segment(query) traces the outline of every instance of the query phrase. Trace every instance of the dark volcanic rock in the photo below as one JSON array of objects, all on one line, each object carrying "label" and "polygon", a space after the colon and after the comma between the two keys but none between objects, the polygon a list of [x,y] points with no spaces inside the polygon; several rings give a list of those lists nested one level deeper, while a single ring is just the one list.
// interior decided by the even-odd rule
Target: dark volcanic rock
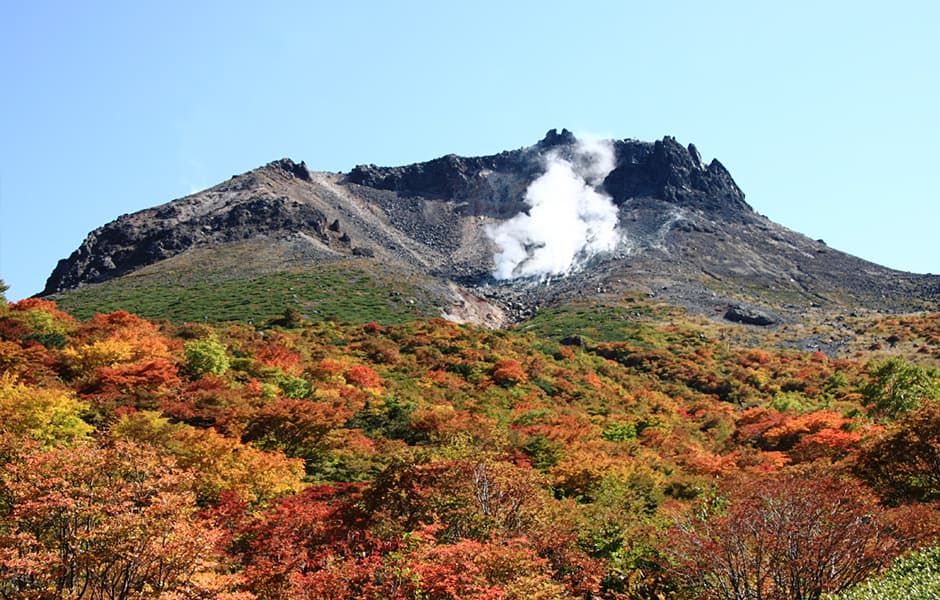
[{"label": "dark volcanic rock", "polygon": [[678,205],[736,217],[752,214],[752,208],[745,202],[743,194],[724,167],[716,160],[705,166],[697,149],[692,144],[686,149],[673,138],[668,136],[652,144],[630,140],[616,142],[617,166],[604,181],[604,187],[617,204],[621,205],[631,198],[642,197],[659,198]]},{"label": "dark volcanic rock", "polygon": [[[742,217],[752,212],[741,191],[723,166],[716,160],[705,166],[695,146],[683,147],[672,136],[653,143],[628,140],[615,141],[616,167],[605,180],[604,187],[618,205],[636,197],[659,198],[681,206],[722,213],[726,216]],[[490,156],[468,158],[450,155],[426,162],[400,167],[356,166],[349,174],[348,181],[359,185],[396,192],[403,195],[462,200],[493,192],[488,180],[494,174],[511,174],[521,179],[521,190],[542,173],[544,153],[557,150],[565,157],[578,139],[565,128],[560,133],[553,128],[534,146]],[[484,210],[478,214],[503,215]],[[525,207],[516,204],[516,211]]]},{"label": "dark volcanic rock", "polygon": [[753,308],[740,305],[731,305],[724,314],[724,318],[729,321],[746,324],[760,326],[768,326],[776,324],[777,320],[765,312]]},{"label": "dark volcanic rock", "polygon": [[584,347],[585,343],[584,338],[580,335],[576,334],[572,334],[565,337],[560,340],[561,345],[579,347]]},{"label": "dark volcanic rock", "polygon": [[186,223],[186,229],[202,229],[210,239],[217,235],[227,240],[242,239],[256,235],[279,231],[298,232],[312,232],[322,236],[326,229],[326,218],[323,213],[313,208],[284,197],[273,198],[259,197],[238,205],[220,214],[208,218],[208,229],[202,218]]},{"label": "dark volcanic rock", "polygon": [[547,132],[543,139],[537,143],[537,147],[544,149],[550,149],[555,147],[572,145],[577,143],[577,138],[573,133],[566,129],[564,129],[559,133],[557,129],[552,129]]},{"label": "dark volcanic rock", "polygon": [[287,158],[283,158],[270,164],[280,168],[294,176],[304,181],[311,181],[311,177],[304,161],[298,164]]},{"label": "dark volcanic rock", "polygon": [[543,168],[543,157],[546,152],[575,144],[578,140],[569,130],[563,129],[561,133],[554,129],[549,131],[535,146],[484,157],[462,157],[452,154],[433,160],[401,167],[379,167],[375,165],[357,165],[349,174],[347,179],[351,183],[407,195],[458,200],[465,199],[477,194],[492,191],[492,186],[488,184],[487,178],[494,173],[521,178],[526,185],[540,175]]},{"label": "dark volcanic rock", "polygon": [[401,168],[382,168],[372,165],[356,166],[349,176],[349,181],[361,185],[408,194],[432,197],[458,199],[464,197],[467,191],[473,187],[473,179],[479,177],[482,170],[492,166],[492,162],[482,158],[466,159],[451,154],[438,159]]}]

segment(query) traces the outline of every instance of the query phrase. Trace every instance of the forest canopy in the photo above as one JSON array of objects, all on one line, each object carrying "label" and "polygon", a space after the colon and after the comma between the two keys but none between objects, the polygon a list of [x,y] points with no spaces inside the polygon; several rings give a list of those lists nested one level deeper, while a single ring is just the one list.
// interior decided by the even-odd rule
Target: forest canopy
[{"label": "forest canopy", "polygon": [[[433,319],[394,325],[276,320],[258,325],[172,324],[114,311],[79,321],[43,299],[0,305],[0,597],[9,598],[497,598],[817,598],[873,581],[899,556],[931,557],[940,527],[935,501],[940,500],[940,378],[932,357],[869,354],[836,360],[822,353],[731,343],[722,332],[651,305],[618,322],[616,331],[588,337],[541,322],[527,329],[489,330]],[[906,329],[937,335],[937,316],[925,315]]]}]

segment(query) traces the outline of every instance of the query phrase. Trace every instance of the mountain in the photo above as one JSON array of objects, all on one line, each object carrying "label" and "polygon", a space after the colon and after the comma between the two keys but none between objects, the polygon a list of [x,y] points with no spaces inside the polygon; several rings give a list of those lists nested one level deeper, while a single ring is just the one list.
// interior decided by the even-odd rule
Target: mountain
[{"label": "mountain", "polygon": [[[896,271],[853,257],[757,215],[720,161],[705,164],[694,145],[683,146],[670,136],[656,142],[580,140],[567,130],[552,130],[533,146],[482,157],[447,156],[402,167],[357,166],[348,173],[317,172],[286,158],[234,177],[210,189],[117,219],[90,233],[79,248],[56,266],[41,295],[65,299],[102,285],[115,299],[124,286],[154,290],[168,286],[217,288],[236,281],[288,272],[296,276],[330,272],[326,283],[334,294],[353,293],[342,282],[344,272],[357,274],[354,283],[367,279],[378,297],[397,284],[408,285],[382,298],[412,310],[495,326],[528,318],[539,309],[588,296],[599,300],[640,293],[689,308],[692,312],[757,325],[798,321],[816,312],[863,310],[895,311],[938,310],[940,277]],[[316,311],[317,302],[294,293],[291,297],[301,313]]]}]

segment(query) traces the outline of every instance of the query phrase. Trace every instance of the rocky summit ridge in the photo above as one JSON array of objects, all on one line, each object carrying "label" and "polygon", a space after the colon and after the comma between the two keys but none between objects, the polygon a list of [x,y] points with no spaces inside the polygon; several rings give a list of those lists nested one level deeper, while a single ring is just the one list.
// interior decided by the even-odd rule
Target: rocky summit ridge
[{"label": "rocky summit ridge", "polygon": [[79,248],[57,264],[41,295],[53,295],[132,274],[195,253],[211,257],[202,264],[223,264],[233,248],[251,244],[250,260],[241,259],[233,273],[307,268],[353,260],[385,272],[419,273],[428,279],[443,316],[495,325],[521,320],[543,307],[587,296],[603,298],[638,292],[656,296],[710,316],[765,326],[801,317],[812,308],[892,310],[936,310],[940,299],[940,277],[897,272],[850,256],[770,221],[752,209],[726,168],[716,159],[705,165],[695,145],[684,146],[670,136],[651,143],[629,139],[609,141],[614,163],[596,187],[615,205],[619,240],[614,247],[590,256],[562,276],[496,280],[492,275],[499,248],[492,236],[493,228],[533,209],[527,202],[527,190],[546,170],[548,156],[576,163],[580,141],[572,132],[552,130],[534,145],[483,157],[448,156],[406,166],[359,165],[347,173],[316,172],[286,157],[195,194],[121,217],[89,233]]}]

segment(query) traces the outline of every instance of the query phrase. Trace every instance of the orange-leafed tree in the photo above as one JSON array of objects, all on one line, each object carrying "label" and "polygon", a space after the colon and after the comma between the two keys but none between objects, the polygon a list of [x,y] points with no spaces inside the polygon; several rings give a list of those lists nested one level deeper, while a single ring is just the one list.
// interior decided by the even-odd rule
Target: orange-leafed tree
[{"label": "orange-leafed tree", "polygon": [[523,599],[532,600],[549,600],[557,598],[576,597],[563,583],[552,579],[551,563],[539,554],[533,544],[524,538],[495,542],[483,542],[472,540],[462,540],[449,544],[436,544],[432,531],[422,531],[408,536],[406,550],[396,554],[384,574],[390,584],[390,589],[395,599],[426,598],[430,600],[448,600],[452,598],[471,600]]},{"label": "orange-leafed tree", "polygon": [[121,598],[158,596],[163,593],[193,591],[201,581],[215,575],[217,530],[198,520],[191,476],[151,450],[133,444],[121,443],[105,448],[86,446],[27,453],[5,465],[0,473],[3,501],[0,505],[0,594],[4,598]]},{"label": "orange-leafed tree", "polygon": [[308,472],[315,471],[316,467],[327,460],[329,451],[343,444],[345,431],[342,427],[352,414],[343,403],[331,403],[286,398],[277,400],[254,411],[245,426],[242,439],[261,449],[283,451],[287,456],[305,459]]},{"label": "orange-leafed tree", "polygon": [[165,393],[180,385],[176,353],[178,342],[166,337],[154,323],[123,311],[99,314],[80,326],[61,353],[62,369],[65,378],[101,410],[108,411],[125,404],[143,408],[154,408]]},{"label": "orange-leafed tree", "polygon": [[199,429],[183,423],[173,423],[158,413],[146,411],[123,414],[110,428],[109,436],[113,439],[151,445],[162,450],[174,458],[180,466],[192,471],[195,477],[194,488],[201,504],[216,502],[225,491],[233,493],[246,502],[256,504],[299,491],[304,470],[302,460],[287,458],[279,451],[264,451],[221,434],[212,429]]},{"label": "orange-leafed tree", "polygon": [[452,541],[461,538],[486,539],[491,536],[514,537],[529,531],[535,526],[551,497],[540,485],[540,476],[530,469],[480,456],[475,459],[436,460],[429,458],[407,458],[389,465],[376,479],[365,495],[364,504],[371,512],[379,528],[396,534],[416,530],[429,525],[439,525],[438,538],[443,541]]},{"label": "orange-leafed tree", "polygon": [[383,380],[374,369],[366,365],[354,365],[347,369],[345,373],[345,378],[348,383],[364,389],[380,389],[383,385]]},{"label": "orange-leafed tree", "polygon": [[529,377],[524,367],[518,361],[511,359],[498,360],[493,367],[493,371],[492,375],[493,381],[500,385],[506,386],[510,386],[528,381]]},{"label": "orange-leafed tree", "polygon": [[117,362],[129,362],[159,358],[171,359],[176,344],[162,333],[157,325],[150,321],[124,311],[110,313],[99,313],[83,324],[72,337],[72,342],[66,349],[66,357],[78,370],[83,371]]},{"label": "orange-leafed tree", "polygon": [[264,344],[259,344],[254,351],[254,359],[267,368],[278,369],[289,376],[299,376],[303,370],[302,357],[287,337],[282,334],[274,333],[271,339],[267,339]]}]

